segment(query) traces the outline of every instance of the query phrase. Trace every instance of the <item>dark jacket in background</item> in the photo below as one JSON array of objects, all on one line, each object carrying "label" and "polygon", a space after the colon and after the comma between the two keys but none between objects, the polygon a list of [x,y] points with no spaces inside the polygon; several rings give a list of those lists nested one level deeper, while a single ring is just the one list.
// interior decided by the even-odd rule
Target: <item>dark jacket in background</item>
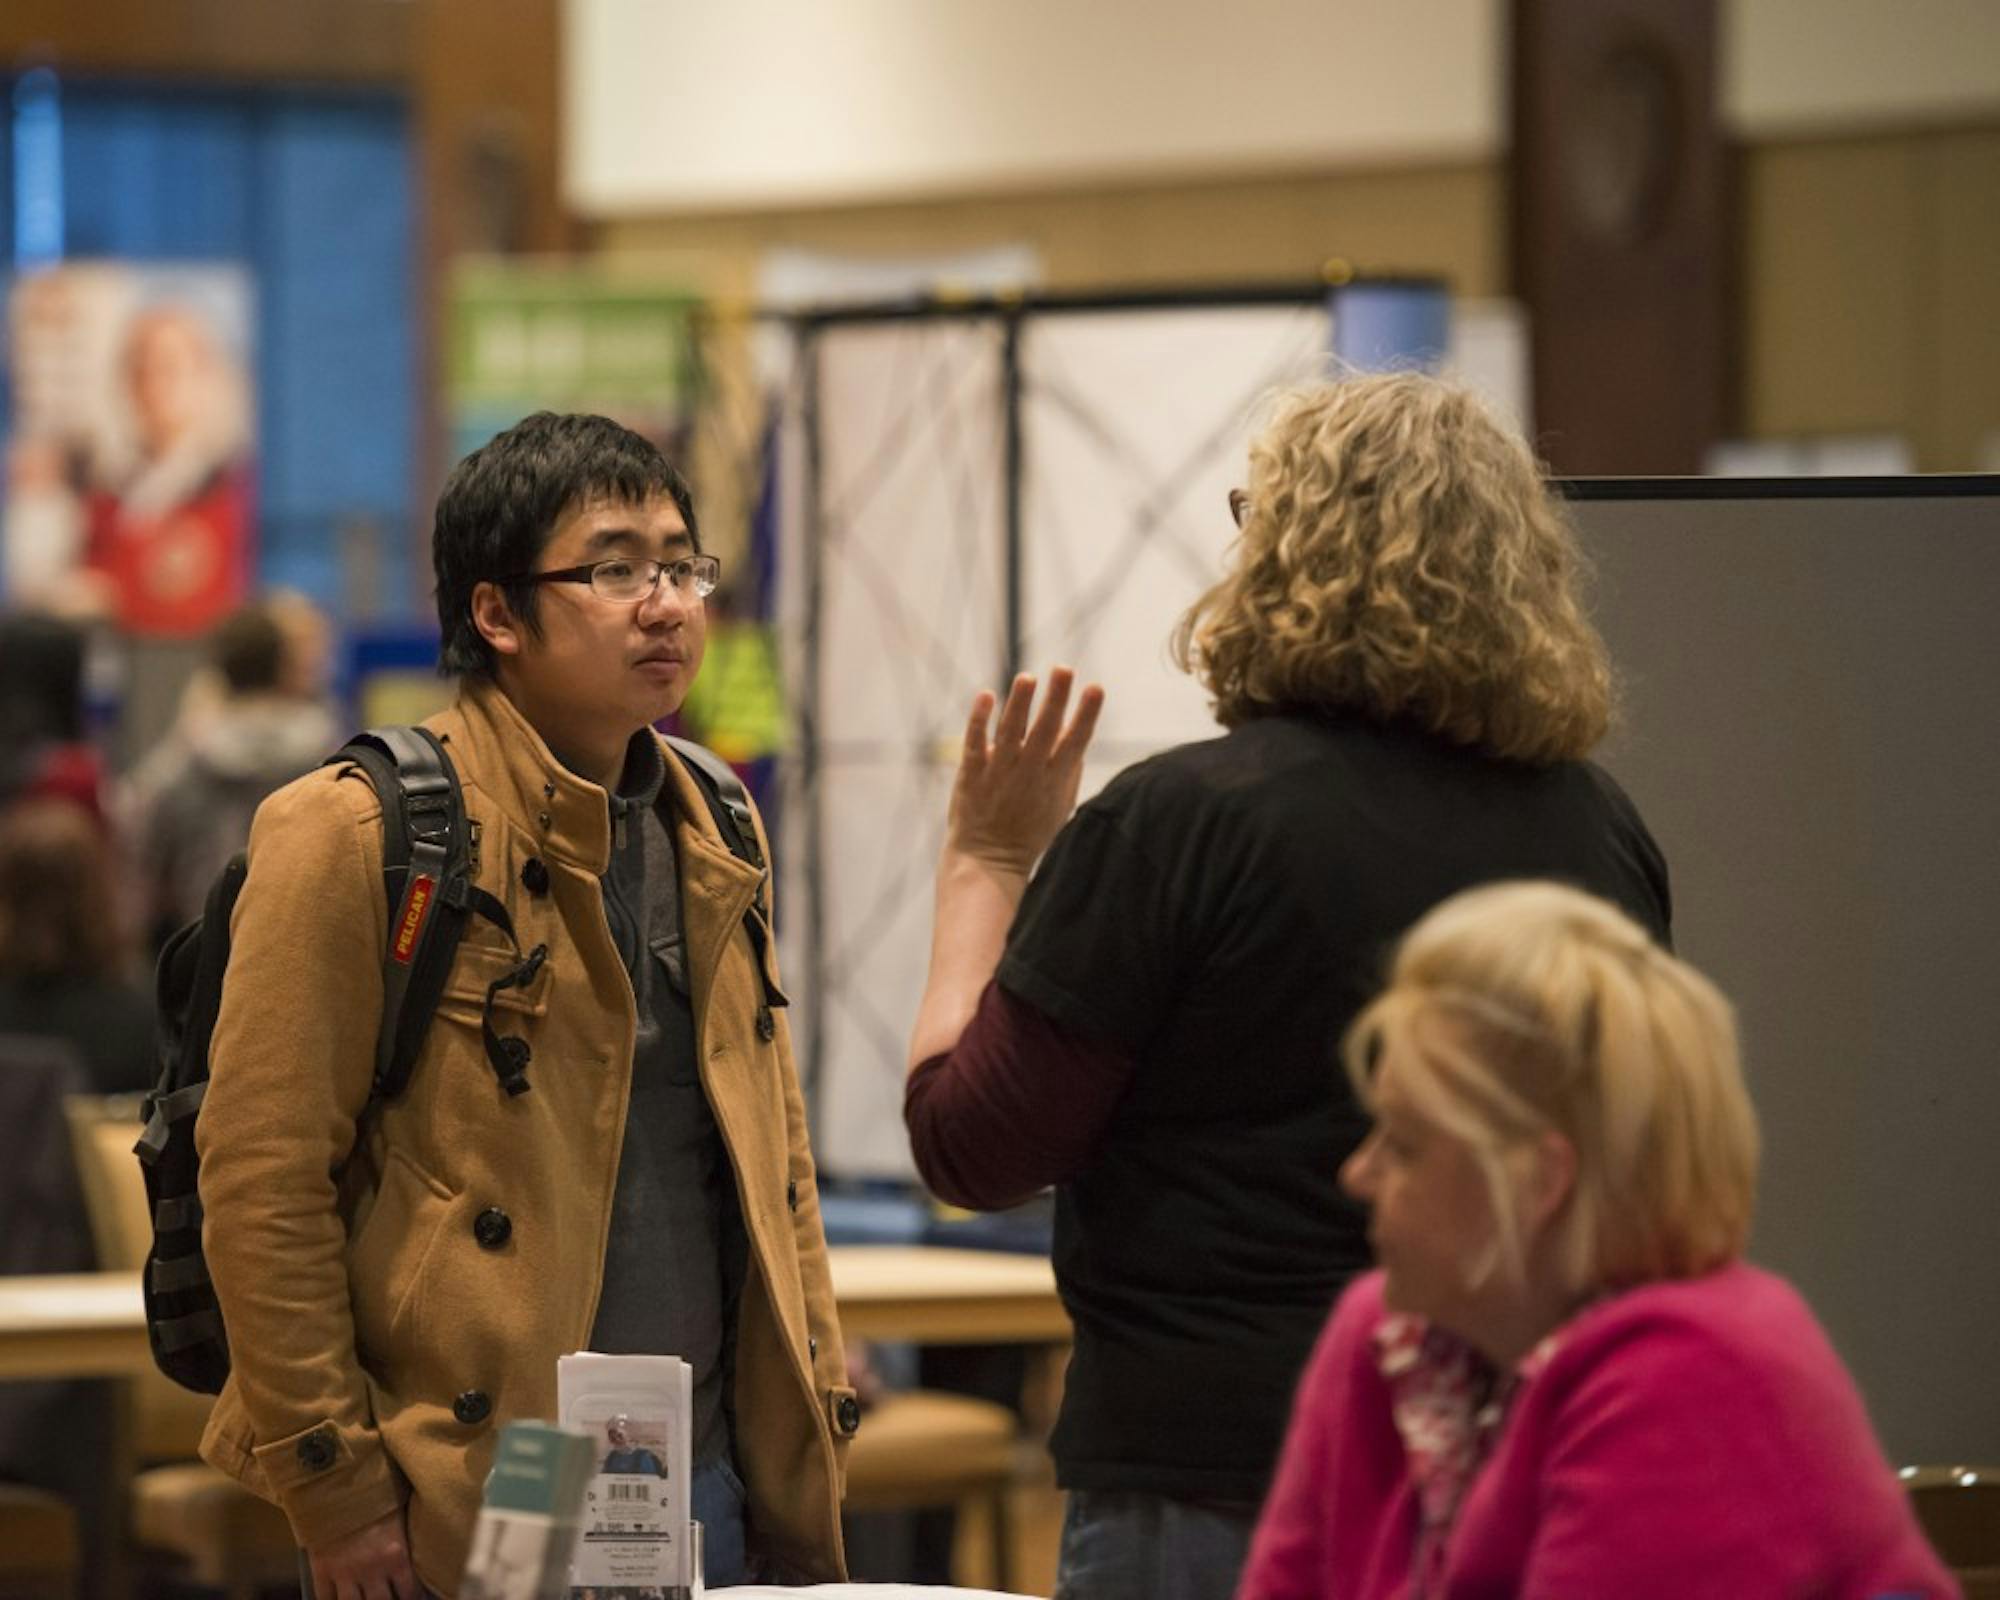
[{"label": "dark jacket in background", "polygon": [[340,742],[337,724],[324,706],[292,696],[257,694],[225,699],[212,712],[168,734],[134,772],[126,796],[126,821],[145,898],[145,918],[154,949],[174,931],[200,915],[213,879],[231,856],[247,847],[252,818],[264,798],[321,763]]},{"label": "dark jacket in background", "polygon": [[[91,1271],[98,1264],[64,1108],[65,1097],[86,1087],[72,1050],[60,1042],[0,1036],[0,1276]],[[105,1379],[0,1382],[0,1481],[28,1484],[62,1496],[77,1509],[81,1537],[81,1594],[107,1594],[109,1577],[104,1564],[120,1537],[124,1506],[112,1466],[116,1419],[115,1384]]]},{"label": "dark jacket in background", "polygon": [[102,1095],[136,1093],[151,1089],[156,1072],[153,999],[136,985],[114,977],[63,977],[42,979],[0,979],[0,1035],[55,1042],[73,1051],[82,1075],[81,1090]]}]

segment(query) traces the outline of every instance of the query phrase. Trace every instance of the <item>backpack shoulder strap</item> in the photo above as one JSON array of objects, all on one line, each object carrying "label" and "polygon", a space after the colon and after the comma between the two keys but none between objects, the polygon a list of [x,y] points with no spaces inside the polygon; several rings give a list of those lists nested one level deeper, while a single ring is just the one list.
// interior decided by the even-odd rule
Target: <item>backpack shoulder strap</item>
[{"label": "backpack shoulder strap", "polygon": [[716,753],[692,740],[672,735],[663,736],[695,779],[729,850],[739,859],[761,871],[766,865],[760,845],[749,797],[734,769]]},{"label": "backpack shoulder strap", "polygon": [[470,830],[457,773],[441,741],[421,726],[389,726],[370,729],[351,738],[328,762],[358,767],[374,787],[383,811],[384,873],[389,905],[388,933],[383,958],[383,1009],[377,1038],[375,1094],[387,1100],[402,1091],[446,979],[469,906]]}]

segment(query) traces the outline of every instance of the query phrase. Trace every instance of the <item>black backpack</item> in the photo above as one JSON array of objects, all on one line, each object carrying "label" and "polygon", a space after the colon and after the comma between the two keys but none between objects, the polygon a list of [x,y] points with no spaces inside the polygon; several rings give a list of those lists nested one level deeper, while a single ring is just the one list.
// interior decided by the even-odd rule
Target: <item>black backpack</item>
[{"label": "black backpack", "polygon": [[[370,1104],[394,1099],[406,1087],[470,914],[484,915],[505,933],[520,959],[488,987],[481,1034],[489,1061],[510,1096],[527,1092],[528,1044],[493,1028],[493,1000],[501,990],[530,982],[547,956],[543,945],[523,954],[505,905],[470,881],[477,865],[477,830],[467,817],[457,774],[441,741],[422,727],[384,727],[355,736],[327,762],[362,771],[382,801],[385,880],[390,916],[383,964],[384,996]],[[141,1280],[155,1364],[170,1378],[195,1392],[219,1393],[230,1368],[227,1336],[202,1249],[195,1122],[208,1084],[210,1047],[229,958],[232,914],[247,873],[246,855],[238,852],[217,875],[199,918],[177,932],[161,951],[156,978],[159,1075],[145,1102],[146,1125],[137,1145],[155,1232]],[[688,740],[668,740],[695,778],[731,853],[761,870],[764,864],[747,798],[733,771],[714,754]],[[746,920],[761,961],[769,935],[762,887]],[[766,982],[770,1004],[785,1002]]]}]

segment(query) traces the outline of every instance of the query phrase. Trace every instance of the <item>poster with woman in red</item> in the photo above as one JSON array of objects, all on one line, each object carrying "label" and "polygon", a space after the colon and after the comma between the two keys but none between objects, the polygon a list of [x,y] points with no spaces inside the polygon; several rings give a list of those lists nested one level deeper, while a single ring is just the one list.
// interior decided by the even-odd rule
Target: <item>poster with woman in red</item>
[{"label": "poster with woman in red", "polygon": [[248,368],[250,294],[247,277],[234,266],[156,267],[100,262],[64,265],[18,281],[11,304],[17,409],[9,459],[6,551],[9,598],[105,615],[133,639],[192,639],[205,633],[247,597],[253,570],[255,481]]}]

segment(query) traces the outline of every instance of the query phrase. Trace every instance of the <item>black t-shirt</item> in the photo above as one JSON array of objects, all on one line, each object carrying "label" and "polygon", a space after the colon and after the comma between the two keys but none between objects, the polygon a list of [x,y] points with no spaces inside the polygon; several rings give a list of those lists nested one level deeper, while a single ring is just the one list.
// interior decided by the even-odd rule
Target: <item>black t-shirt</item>
[{"label": "black t-shirt", "polygon": [[144,991],[115,977],[61,978],[43,981],[0,979],[0,1035],[20,1035],[61,1040],[73,1047],[84,1069],[91,1093],[107,1095],[141,1092],[152,1089],[158,1069],[154,1003]]},{"label": "black t-shirt", "polygon": [[1078,811],[1042,861],[1013,925],[997,976],[1002,986],[1082,1035],[1115,1043],[1139,1066],[1087,1172],[1058,1189],[1054,1264],[1077,1337],[1054,1447],[1062,1484],[1249,1503],[1262,1498],[1281,1443],[1294,1384],[1334,1298],[1369,1261],[1363,1211],[1337,1189],[1337,1169],[1367,1130],[1336,1054],[1345,1026],[1380,987],[1396,940],[1426,910],[1462,888],[1509,877],[1557,878],[1612,900],[1664,940],[1671,915],[1665,861],[1630,801],[1604,771],[1586,762],[1534,768],[1450,744],[1416,729],[1349,718],[1259,718],[1218,739],[1179,747],[1127,770]]}]

